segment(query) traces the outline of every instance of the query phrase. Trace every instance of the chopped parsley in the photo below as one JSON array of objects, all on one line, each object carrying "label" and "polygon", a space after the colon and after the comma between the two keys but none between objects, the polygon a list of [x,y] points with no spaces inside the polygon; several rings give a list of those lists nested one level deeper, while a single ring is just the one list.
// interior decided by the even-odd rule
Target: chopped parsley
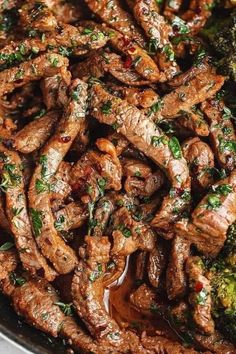
[{"label": "chopped parsley", "polygon": [[0,245],[0,251],[6,251],[12,248],[13,246],[14,248],[14,243],[10,242],[8,242],[4,243],[1,247]]},{"label": "chopped parsley", "polygon": [[163,106],[163,101],[160,99],[152,105],[149,110],[148,115],[149,117],[152,113],[156,113],[160,111]]},{"label": "chopped parsley", "polygon": [[130,229],[126,227],[125,226],[124,224],[121,224],[117,225],[116,229],[120,231],[121,231],[124,236],[124,237],[128,238],[132,236],[132,233]]},{"label": "chopped parsley", "polygon": [[73,315],[72,304],[73,303],[66,304],[62,302],[55,302],[54,304],[58,306],[59,306],[59,307],[66,316],[71,316]]},{"label": "chopped parsley", "polygon": [[203,288],[196,296],[195,299],[196,304],[203,305],[205,305],[207,300],[208,294],[207,290]]},{"label": "chopped parsley", "polygon": [[153,55],[156,54],[157,51],[159,47],[159,43],[160,44],[158,39],[156,38],[152,38],[149,40],[148,47],[148,53]]},{"label": "chopped parsley", "polygon": [[209,193],[207,200],[207,209],[212,210],[217,208],[220,207],[221,203],[219,195],[218,195],[214,193],[210,194]]},{"label": "chopped parsley", "polygon": [[65,224],[65,219],[64,215],[60,215],[56,221],[54,223],[54,227],[59,231],[63,230],[64,227],[63,226],[64,222]]},{"label": "chopped parsley", "polygon": [[233,191],[233,189],[231,185],[227,184],[223,184],[221,185],[220,185],[216,187],[213,186],[212,188],[213,192],[214,192],[221,195],[226,196]]},{"label": "chopped parsley", "polygon": [[41,234],[41,230],[43,225],[42,221],[43,219],[43,213],[42,211],[38,211],[35,209],[31,208],[30,211],[32,223],[33,230],[35,237],[37,237]]},{"label": "chopped parsley", "polygon": [[152,136],[151,140],[151,144],[155,147],[159,146],[161,144],[168,144],[168,140],[165,136],[161,135],[163,136]]},{"label": "chopped parsley", "polygon": [[182,158],[182,154],[181,147],[177,138],[175,137],[171,137],[168,143],[170,149],[174,158],[179,159],[181,159]]},{"label": "chopped parsley", "polygon": [[162,49],[169,61],[174,61],[175,57],[175,54],[170,44],[166,44],[163,48],[164,49]]},{"label": "chopped parsley", "polygon": [[101,108],[101,112],[104,114],[110,114],[111,112],[112,107],[112,103],[109,99],[108,101],[102,104]]},{"label": "chopped parsley", "polygon": [[107,183],[105,178],[102,178],[97,180],[97,184],[99,189],[100,195],[103,196],[104,194],[105,189],[106,185],[106,183]]},{"label": "chopped parsley", "polygon": [[18,277],[16,273],[15,272],[11,272],[11,274],[9,276],[10,281],[12,285],[21,286],[25,284],[26,283],[26,279],[22,277]]},{"label": "chopped parsley", "polygon": [[183,20],[177,16],[176,15],[172,21],[172,26],[175,32],[176,29],[178,33],[181,34],[186,34],[190,32],[189,28],[184,20]]},{"label": "chopped parsley", "polygon": [[50,185],[48,183],[41,179],[36,179],[35,185],[36,193],[39,194],[41,193],[50,191]]},{"label": "chopped parsley", "polygon": [[102,264],[99,263],[97,266],[97,269],[96,269],[90,273],[89,278],[90,281],[93,282],[99,278],[102,274],[103,270],[102,269]]}]

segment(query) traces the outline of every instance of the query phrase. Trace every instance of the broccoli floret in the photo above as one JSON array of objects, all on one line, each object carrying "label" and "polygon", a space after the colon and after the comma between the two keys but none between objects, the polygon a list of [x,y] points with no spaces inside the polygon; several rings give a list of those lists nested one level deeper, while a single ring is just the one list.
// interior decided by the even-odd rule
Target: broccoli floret
[{"label": "broccoli floret", "polygon": [[228,236],[223,249],[219,256],[213,263],[210,270],[211,274],[211,279],[213,307],[213,314],[217,327],[231,340],[235,342],[236,340],[236,222],[229,228]]},{"label": "broccoli floret", "polygon": [[226,75],[229,75],[232,80],[236,81],[236,10],[232,10],[227,16],[213,16],[210,20],[206,27],[203,29],[201,33],[203,37],[213,50],[214,56],[216,59],[216,64],[218,67],[220,72]]}]

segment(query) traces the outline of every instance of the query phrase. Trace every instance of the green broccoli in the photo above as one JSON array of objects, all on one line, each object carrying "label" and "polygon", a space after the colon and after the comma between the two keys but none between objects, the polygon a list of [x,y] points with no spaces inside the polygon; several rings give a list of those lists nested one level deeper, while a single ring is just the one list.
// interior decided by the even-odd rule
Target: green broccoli
[{"label": "green broccoli", "polygon": [[232,341],[236,341],[236,222],[230,228],[228,234],[227,240],[224,247],[222,251],[218,257],[213,263],[210,269],[211,274],[211,278],[213,307],[213,315],[215,318],[215,322],[218,328]]},{"label": "green broccoli", "polygon": [[229,12],[226,16],[212,16],[209,21],[205,28],[201,32],[201,34],[206,41],[207,44],[209,44],[213,51],[213,55],[216,59],[216,63],[221,73],[229,76],[232,80],[236,81],[236,10],[234,9]]}]

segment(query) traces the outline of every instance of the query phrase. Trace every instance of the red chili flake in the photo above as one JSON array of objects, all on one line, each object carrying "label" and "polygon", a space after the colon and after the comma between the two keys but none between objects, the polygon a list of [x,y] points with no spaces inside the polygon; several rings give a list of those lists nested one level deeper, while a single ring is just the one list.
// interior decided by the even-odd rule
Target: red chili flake
[{"label": "red chili flake", "polygon": [[73,191],[79,191],[81,188],[81,183],[79,182],[75,183],[71,186],[71,187]]},{"label": "red chili flake", "polygon": [[71,139],[71,137],[69,136],[61,136],[60,138],[59,136],[59,141],[63,143],[68,143]]},{"label": "red chili flake", "polygon": [[196,293],[197,292],[201,292],[201,291],[203,288],[203,283],[199,281],[197,283],[196,281],[195,288]]},{"label": "red chili flake", "polygon": [[176,191],[175,189],[176,196],[180,196],[184,193],[184,189],[180,188],[176,188]]},{"label": "red chili flake", "polygon": [[127,47],[131,44],[131,40],[125,37],[122,37],[123,43],[123,45]]},{"label": "red chili flake", "polygon": [[128,48],[128,51],[132,53],[133,53],[137,50],[136,49],[135,47],[132,47]]},{"label": "red chili flake", "polygon": [[127,56],[127,57],[124,62],[123,65],[123,66],[125,69],[129,69],[130,68],[132,64],[132,60],[131,56]]}]

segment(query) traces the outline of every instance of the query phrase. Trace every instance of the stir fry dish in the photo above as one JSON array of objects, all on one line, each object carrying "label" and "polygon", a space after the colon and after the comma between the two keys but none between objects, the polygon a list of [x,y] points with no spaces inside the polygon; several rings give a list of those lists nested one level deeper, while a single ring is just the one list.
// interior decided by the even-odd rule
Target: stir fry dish
[{"label": "stir fry dish", "polygon": [[75,1],[53,0],[0,0],[0,232],[0,289],[21,319],[52,337],[62,337],[66,353],[109,354],[182,354],[204,353],[229,354],[236,353],[236,168],[236,12],[234,0],[87,0]]}]

